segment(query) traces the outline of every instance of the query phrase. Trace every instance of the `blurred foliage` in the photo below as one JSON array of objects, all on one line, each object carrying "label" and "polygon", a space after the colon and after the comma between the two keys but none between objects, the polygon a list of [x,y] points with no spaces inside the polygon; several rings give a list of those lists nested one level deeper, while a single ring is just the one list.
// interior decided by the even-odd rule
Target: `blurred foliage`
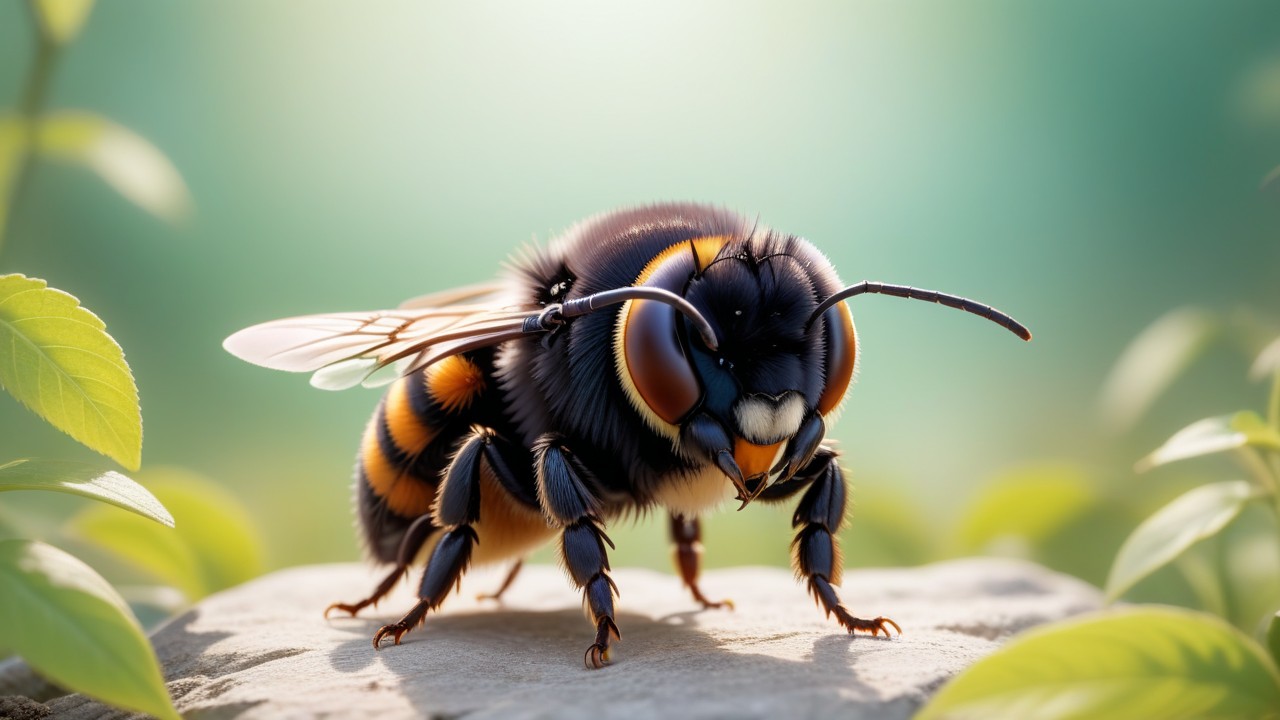
[{"label": "blurred foliage", "polygon": [[[37,520],[5,511],[0,519],[0,635],[2,652],[15,654],[52,683],[122,708],[161,718],[177,718],[155,656],[140,623],[122,596],[95,570],[60,548],[28,537],[43,528]],[[104,322],[68,293],[49,287],[44,280],[13,273],[0,276],[0,385],[22,405],[84,445],[135,471],[141,464],[142,420],[134,374]],[[28,6],[36,39],[34,57],[16,114],[0,116],[0,245],[14,235],[16,213],[24,206],[38,156],[62,157],[86,163],[126,197],[159,215],[177,216],[186,193],[175,170],[159,152],[131,132],[87,113],[46,114],[44,108],[56,60],[84,25],[93,4],[90,0],[30,0]],[[150,549],[170,546],[174,519],[164,504],[137,482],[115,471],[73,461],[22,458],[0,464],[0,490],[9,501],[13,491],[32,490],[80,496],[101,502],[84,511],[79,526],[96,550],[127,560],[137,554],[138,540]],[[171,506],[190,518],[179,539],[191,550],[182,557],[186,573],[201,573],[181,586],[190,598],[245,578],[260,567],[258,544],[249,537],[248,523],[235,501],[209,485],[165,483]],[[174,609],[173,599],[155,590],[134,593],[141,606]]]},{"label": "blurred foliage", "polygon": [[[1068,718],[1079,717],[1252,718],[1280,716],[1279,627],[1280,579],[1280,367],[1272,361],[1273,343],[1241,343],[1261,352],[1251,365],[1255,378],[1260,367],[1270,371],[1271,385],[1265,417],[1247,410],[1201,420],[1183,428],[1136,464],[1139,473],[1207,455],[1234,453],[1248,478],[1201,482],[1145,518],[1121,545],[1106,581],[1107,600],[1116,601],[1163,569],[1175,566],[1190,587],[1202,612],[1147,606],[1056,623],[1028,632],[960,674],[930,701],[917,717]],[[1184,309],[1168,314],[1138,336],[1122,356],[1107,388],[1127,398],[1106,407],[1124,407],[1125,423],[1134,420],[1189,364],[1195,348],[1208,336],[1230,336],[1230,329],[1205,310]],[[1044,507],[1083,507],[1080,483],[1066,482],[1056,489],[1039,491]],[[1036,518],[1020,524],[1019,537],[1034,541],[1045,522]],[[1236,523],[1250,507],[1263,510],[1265,522]],[[1142,387],[1136,393],[1114,379],[1127,377]],[[972,519],[980,526],[996,524],[979,513]],[[1152,365],[1151,377],[1141,378],[1141,368]]]},{"label": "blurred foliage", "polygon": [[142,573],[144,579],[176,588],[192,601],[260,575],[264,568],[263,542],[252,520],[234,496],[218,485],[189,471],[173,468],[159,468],[139,473],[138,477],[173,514],[176,526],[175,530],[162,531],[153,524],[97,506],[85,508],[68,520],[65,530],[68,536],[110,556],[107,561],[114,560]]},{"label": "blurred foliage", "polygon": [[1273,717],[1280,705],[1280,677],[1276,656],[1271,656],[1244,634],[1214,616],[1171,608],[1141,607],[1074,619],[1028,631],[949,682],[917,716],[917,720],[940,718],[1086,718],[1128,720],[1135,718],[1190,719],[1201,718],[1237,718],[1241,720]]}]

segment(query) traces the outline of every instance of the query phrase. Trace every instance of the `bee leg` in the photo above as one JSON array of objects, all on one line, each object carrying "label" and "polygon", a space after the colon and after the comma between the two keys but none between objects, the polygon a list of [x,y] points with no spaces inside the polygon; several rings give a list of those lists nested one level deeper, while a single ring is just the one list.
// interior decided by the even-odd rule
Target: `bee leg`
[{"label": "bee leg", "polygon": [[370,596],[354,604],[342,603],[334,603],[326,608],[324,615],[326,619],[332,611],[337,610],[348,613],[352,618],[361,610],[371,605],[375,606],[407,574],[407,569],[430,536],[439,529],[432,523],[430,515],[423,515],[411,524],[400,544],[395,567],[379,584]]},{"label": "bee leg", "polygon": [[670,532],[672,541],[676,543],[675,561],[683,581],[697,601],[706,609],[726,607],[731,610],[735,608],[732,600],[710,601],[704,596],[697,583],[702,552],[700,525],[699,518],[690,518],[674,513],[670,516]]},{"label": "bee leg", "polygon": [[477,600],[489,600],[500,601],[502,596],[512,584],[521,569],[523,565],[523,559],[519,559],[513,566],[498,589],[492,593],[482,593],[477,595]]},{"label": "bee leg", "polygon": [[814,411],[802,424],[796,434],[788,443],[783,456],[770,472],[777,474],[777,483],[782,484],[792,479],[796,474],[809,465],[819,450],[826,433],[825,421],[821,414]]},{"label": "bee leg", "polygon": [[590,476],[571,452],[559,445],[556,436],[543,436],[536,445],[538,495],[549,521],[563,528],[560,547],[561,557],[573,583],[584,591],[584,602],[590,618],[596,627],[595,639],[584,655],[584,664],[589,668],[600,668],[611,661],[610,640],[621,638],[614,618],[614,600],[617,594],[617,587],[609,575],[609,565],[605,545],[614,546],[603,530],[599,516],[599,502],[589,486]]},{"label": "bee leg", "polygon": [[472,549],[477,540],[476,533],[470,525],[461,525],[445,534],[437,545],[429,561],[419,588],[419,600],[412,610],[394,624],[382,626],[373,637],[373,648],[379,649],[381,641],[387,637],[392,637],[396,645],[400,644],[402,637],[422,622],[429,610],[437,608],[457,583],[468,566]]},{"label": "bee leg", "polygon": [[842,565],[836,534],[842,525],[845,512],[845,481],[834,451],[823,447],[798,475],[812,477],[812,484],[801,500],[793,517],[793,527],[800,528],[793,544],[793,560],[798,576],[808,580],[809,591],[821,605],[827,616],[835,615],[838,622],[851,634],[861,631],[876,635],[883,632],[887,638],[889,625],[900,634],[902,629],[891,619],[880,617],[868,620],[856,617],[842,604],[833,586],[839,583]]},{"label": "bee leg", "polygon": [[489,431],[476,427],[463,442],[444,473],[433,512],[434,520],[448,530],[434,549],[428,562],[418,592],[419,602],[399,622],[381,627],[372,640],[376,650],[384,638],[391,637],[398,646],[403,636],[421,623],[429,611],[438,607],[456,585],[469,565],[472,549],[479,539],[472,525],[479,520],[480,494],[480,470],[484,447],[489,440]]}]

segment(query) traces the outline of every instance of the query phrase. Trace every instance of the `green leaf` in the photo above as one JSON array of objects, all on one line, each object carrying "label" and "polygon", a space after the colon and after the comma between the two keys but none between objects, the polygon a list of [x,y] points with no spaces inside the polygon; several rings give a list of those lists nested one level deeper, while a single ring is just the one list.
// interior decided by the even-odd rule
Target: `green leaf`
[{"label": "green leaf", "polygon": [[94,5],[94,0],[35,0],[33,4],[43,33],[54,43],[63,44],[73,39],[78,35],[86,21]]},{"label": "green leaf", "polygon": [[1034,546],[1055,534],[1096,503],[1096,494],[1085,476],[1074,468],[1047,466],[1026,468],[1004,475],[985,488],[964,514],[958,530],[958,544],[963,552],[984,552],[1016,541]]},{"label": "green leaf", "polygon": [[171,222],[180,221],[190,213],[192,202],[187,188],[179,172],[162,152],[140,135],[103,117],[88,112],[70,111],[50,114],[42,120],[38,136],[38,150],[45,156],[81,164],[92,170],[123,197],[156,216]]},{"label": "green leaf", "polygon": [[1095,720],[1145,718],[1172,720],[1209,717],[1249,719],[1274,717],[1280,708],[1280,673],[1259,646],[1240,632],[1214,616],[1177,608],[1148,607],[1096,614],[1029,631],[977,663],[941,689],[915,719],[957,718],[1026,719],[1090,718]]},{"label": "green leaf", "polygon": [[1280,451],[1280,434],[1255,412],[1243,411],[1233,415],[1208,418],[1196,422],[1179,431],[1163,444],[1135,465],[1135,470],[1141,472],[1175,461],[1241,448],[1247,445]]},{"label": "green leaf", "polygon": [[122,352],[99,318],[81,306],[75,297],[47,286],[45,281],[15,274],[0,276],[0,385],[48,422],[90,448],[108,456],[131,470],[139,467],[141,454],[142,426],[136,386]]},{"label": "green leaf", "polygon": [[1280,664],[1280,613],[1277,613],[1272,619],[1268,627],[1267,634],[1267,646],[1273,661]]},{"label": "green leaf", "polygon": [[1197,487],[1177,498],[1144,521],[1128,538],[1119,551],[1108,578],[1106,591],[1109,602],[1117,598],[1139,581],[1175,559],[1194,544],[1219,532],[1238,515],[1246,503],[1254,497],[1253,487],[1248,481],[1227,481]]},{"label": "green leaf", "polygon": [[1139,334],[1125,349],[1106,379],[1101,396],[1101,409],[1104,421],[1114,430],[1124,430],[1131,426],[1167,388],[1208,346],[1219,330],[1220,322],[1216,316],[1199,308],[1187,307],[1173,310],[1158,319]]},{"label": "green leaf", "polygon": [[21,459],[0,466],[0,491],[13,490],[45,490],[69,493],[96,499],[136,513],[169,527],[174,525],[173,518],[165,508],[148,490],[124,475],[81,463],[61,461]]},{"label": "green leaf", "polygon": [[1249,377],[1254,380],[1260,380],[1280,372],[1280,338],[1277,338],[1266,346],[1256,357],[1250,368]]},{"label": "green leaf", "polygon": [[176,518],[176,530],[167,531],[131,516],[110,512],[102,507],[87,508],[68,521],[68,532],[107,551],[158,580],[176,587],[193,600],[220,589],[238,584],[261,573],[263,569],[262,543],[248,514],[237,500],[221,487],[195,474],[175,469],[151,470],[141,476]]},{"label": "green leaf", "polygon": [[179,717],[170,701],[154,652],[122,598],[92,569],[74,557],[54,547],[27,540],[0,540],[0,601],[0,645],[23,657],[34,669],[54,683],[119,707],[173,720]]}]

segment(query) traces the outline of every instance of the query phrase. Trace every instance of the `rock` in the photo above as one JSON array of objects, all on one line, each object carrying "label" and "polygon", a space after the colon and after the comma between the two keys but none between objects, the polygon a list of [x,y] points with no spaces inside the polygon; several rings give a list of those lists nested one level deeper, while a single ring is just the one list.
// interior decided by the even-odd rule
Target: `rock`
[{"label": "rock", "polygon": [[[972,558],[913,569],[848,571],[842,592],[846,604],[864,617],[890,616],[903,627],[903,635],[889,639],[847,635],[817,609],[788,571],[775,568],[742,568],[706,572],[701,585],[711,598],[732,597],[737,611],[698,610],[675,576],[640,569],[621,569],[613,573],[621,592],[618,621],[624,640],[615,645],[613,666],[588,672],[581,661],[594,633],[581,614],[579,598],[558,568],[527,566],[501,604],[474,600],[476,592],[495,588],[501,573],[473,573],[458,594],[401,644],[374,651],[370,640],[379,626],[395,620],[412,605],[412,583],[406,583],[366,617],[323,620],[320,613],[332,601],[362,598],[378,579],[373,570],[357,565],[310,566],[281,571],[211,597],[158,631],[153,639],[178,709],[188,718],[400,717],[539,718],[736,717],[909,718],[942,683],[1021,629],[1100,607],[1100,593],[1087,584],[1028,563]],[[129,717],[76,695],[49,701],[56,718]]]}]

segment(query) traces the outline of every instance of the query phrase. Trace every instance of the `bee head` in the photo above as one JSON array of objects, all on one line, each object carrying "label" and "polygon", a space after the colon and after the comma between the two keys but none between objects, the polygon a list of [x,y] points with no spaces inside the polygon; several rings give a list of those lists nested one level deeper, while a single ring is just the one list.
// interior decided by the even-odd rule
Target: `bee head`
[{"label": "bee head", "polygon": [[[786,252],[804,241],[767,239],[753,244],[749,241],[718,242],[709,253],[706,240],[691,242],[688,251],[661,255],[642,278],[645,283],[682,295],[714,332],[715,344],[706,343],[690,318],[667,305],[636,300],[621,312],[617,336],[619,373],[633,405],[654,429],[670,438],[679,453],[694,460],[710,460],[737,468],[729,477],[760,489],[793,438],[806,434],[814,447],[820,439],[821,415],[832,411],[844,395],[854,372],[854,333],[850,315],[843,305],[833,308],[819,323],[808,323],[823,297],[839,285],[828,262],[804,242],[811,256]],[[826,274],[816,280],[812,275],[815,267]]]},{"label": "bee head", "polygon": [[825,419],[837,410],[852,380],[857,358],[857,337],[845,299],[863,293],[879,293],[936,303],[985,317],[1028,341],[1031,333],[1011,317],[990,307],[958,296],[904,286],[865,281],[842,288],[828,260],[804,240],[765,233],[744,239],[704,238],[673,246],[650,262],[636,284],[660,289],[682,298],[687,306],[631,299],[620,314],[614,343],[619,377],[632,403],[652,428],[670,438],[677,452],[693,461],[714,461],[737,487],[745,505],[765,488],[770,475],[786,480],[811,460],[826,432]]},{"label": "bee head", "polygon": [[819,303],[809,274],[794,257],[781,254],[758,257],[744,250],[715,259],[689,283],[684,296],[707,317],[716,334],[719,346],[710,350],[696,335],[683,334],[702,392],[700,408],[730,429],[735,437],[757,445],[773,445],[794,436],[804,418],[816,408],[824,390],[826,350],[822,333],[806,331],[805,322]]}]

